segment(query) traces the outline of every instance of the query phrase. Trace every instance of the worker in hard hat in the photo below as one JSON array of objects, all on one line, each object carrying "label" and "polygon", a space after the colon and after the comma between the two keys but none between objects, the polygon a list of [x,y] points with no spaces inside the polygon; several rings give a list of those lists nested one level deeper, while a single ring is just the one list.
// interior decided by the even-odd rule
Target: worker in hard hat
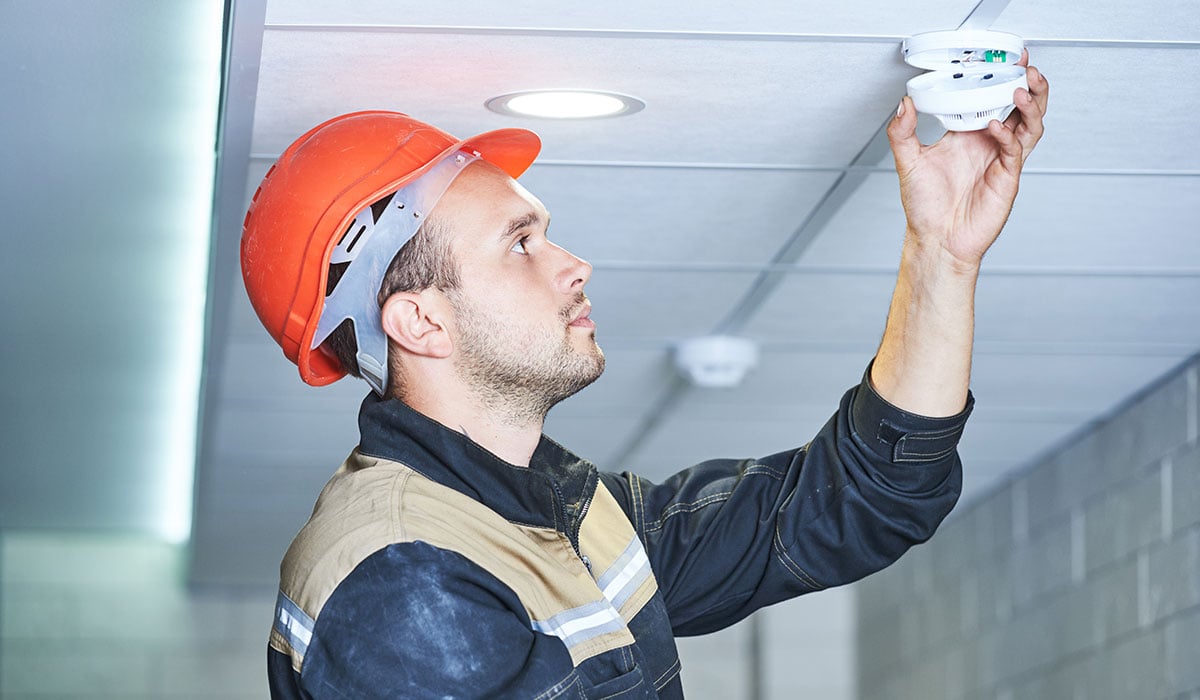
[{"label": "worker in hard hat", "polygon": [[546,237],[550,212],[516,180],[534,160],[541,144],[532,132],[510,128],[460,140],[403,114],[375,111],[342,115],[315,127],[290,146],[263,180],[245,220],[241,258],[247,291],[262,322],[309,384],[328,384],[349,373],[362,377],[372,389],[359,410],[360,442],[326,485],[309,520],[285,555],[268,657],[273,698],[521,697],[668,698],[683,696],[675,637],[720,630],[770,603],[866,577],[930,536],[958,498],[962,474],[956,446],[973,403],[968,390],[975,283],[983,254],[999,234],[1013,203],[1023,161],[1041,136],[1049,84],[1031,67],[1028,90],[1017,90],[1015,115],[980,132],[952,134],[930,147],[916,141],[916,111],[906,97],[889,127],[908,224],[898,281],[880,350],[859,384],[847,391],[829,422],[803,447],[755,459],[705,461],[657,485],[634,474],[605,472],[541,434],[547,410],[598,377],[605,367],[585,291],[592,267]]}]

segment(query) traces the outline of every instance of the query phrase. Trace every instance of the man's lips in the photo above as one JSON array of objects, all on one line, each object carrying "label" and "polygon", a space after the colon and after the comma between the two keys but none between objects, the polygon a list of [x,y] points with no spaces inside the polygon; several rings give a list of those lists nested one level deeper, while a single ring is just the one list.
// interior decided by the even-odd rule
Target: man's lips
[{"label": "man's lips", "polygon": [[569,325],[575,327],[594,329],[596,324],[590,319],[591,307],[590,302],[585,302],[582,308]]}]

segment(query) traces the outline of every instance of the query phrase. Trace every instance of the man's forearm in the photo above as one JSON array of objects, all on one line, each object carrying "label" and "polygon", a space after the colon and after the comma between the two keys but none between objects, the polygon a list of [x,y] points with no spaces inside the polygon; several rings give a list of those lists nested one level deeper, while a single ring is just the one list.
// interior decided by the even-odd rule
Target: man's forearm
[{"label": "man's forearm", "polygon": [[923,416],[942,417],[958,414],[966,405],[970,375],[974,320],[974,296],[979,267],[964,264],[940,249],[922,249],[913,235],[907,235],[902,260],[883,338],[871,371],[871,380],[877,392],[886,400],[901,409]]}]

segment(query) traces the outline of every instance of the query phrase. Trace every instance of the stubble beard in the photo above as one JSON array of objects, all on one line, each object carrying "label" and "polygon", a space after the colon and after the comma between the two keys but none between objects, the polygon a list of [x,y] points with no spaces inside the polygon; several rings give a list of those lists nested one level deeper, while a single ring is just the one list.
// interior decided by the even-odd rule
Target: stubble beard
[{"label": "stubble beard", "polygon": [[518,333],[458,294],[451,295],[459,326],[457,369],[459,375],[484,407],[512,425],[521,426],[542,422],[552,407],[594,382],[605,368],[605,356],[591,334],[587,350],[579,351],[573,345],[569,325],[584,299],[583,293],[560,311],[562,334],[556,338],[552,328],[534,328]]}]

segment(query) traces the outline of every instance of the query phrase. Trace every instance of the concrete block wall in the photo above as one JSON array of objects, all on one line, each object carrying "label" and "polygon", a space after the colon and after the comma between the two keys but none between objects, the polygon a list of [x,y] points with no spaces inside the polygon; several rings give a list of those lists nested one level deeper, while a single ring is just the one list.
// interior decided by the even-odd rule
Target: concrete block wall
[{"label": "concrete block wall", "polygon": [[972,700],[1104,700],[1200,700],[1200,358],[1194,358],[1140,396],[991,493],[952,515],[929,542],[912,550],[894,566],[857,584],[857,675],[860,697],[866,700],[962,698]]},{"label": "concrete block wall", "polygon": [[266,644],[274,603],[274,591],[189,592],[182,584],[185,554],[182,548],[141,537],[68,533],[4,533],[0,538],[0,697],[8,700],[261,700],[268,697],[265,672]]}]

